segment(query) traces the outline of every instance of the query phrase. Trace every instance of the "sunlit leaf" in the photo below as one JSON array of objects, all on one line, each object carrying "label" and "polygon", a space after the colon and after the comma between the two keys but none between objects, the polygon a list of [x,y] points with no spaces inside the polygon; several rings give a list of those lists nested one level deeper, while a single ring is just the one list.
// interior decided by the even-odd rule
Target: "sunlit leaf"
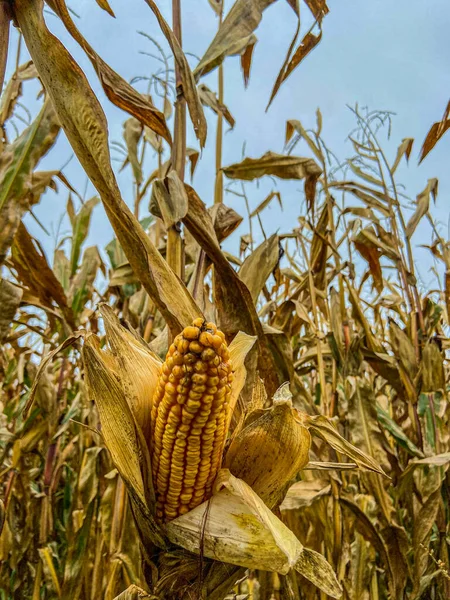
[{"label": "sunlit leaf", "polygon": [[436,144],[450,127],[450,100],[447,105],[442,118],[441,121],[434,123],[427,134],[422,146],[420,155],[419,164],[423,160],[434,147]]}]

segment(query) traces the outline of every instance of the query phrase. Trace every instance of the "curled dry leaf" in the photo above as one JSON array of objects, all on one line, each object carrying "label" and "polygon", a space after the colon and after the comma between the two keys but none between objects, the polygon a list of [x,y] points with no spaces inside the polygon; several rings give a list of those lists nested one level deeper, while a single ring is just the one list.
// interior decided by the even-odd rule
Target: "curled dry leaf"
[{"label": "curled dry leaf", "polygon": [[32,61],[29,61],[19,66],[19,67],[12,77],[1,95],[0,106],[0,126],[4,125],[6,121],[12,115],[18,99],[21,97],[22,93],[23,81],[29,80],[38,77],[37,71]]},{"label": "curled dry leaf", "polygon": [[175,170],[171,170],[164,180],[160,179],[156,179],[153,183],[151,200],[150,201],[150,210],[152,214],[161,218],[167,229],[180,221],[186,216],[188,209],[188,199],[186,191],[183,184]]},{"label": "curled dry leaf", "polygon": [[288,156],[282,155],[269,151],[261,157],[256,159],[246,158],[240,163],[233,164],[223,169],[225,175],[229,178],[249,181],[266,175],[270,175],[278,177],[282,179],[306,179],[313,176],[320,176],[322,170],[313,159],[293,156]]},{"label": "curled dry leaf", "polygon": [[302,61],[319,43],[322,37],[322,32],[321,28],[317,36],[311,30],[305,35],[300,44],[291,57],[299,31],[299,26],[290,47],[284,63],[280,71],[273,87],[267,108],[268,109],[279,90],[282,84],[289,76],[292,72]]},{"label": "curled dry leaf", "polygon": [[417,195],[416,202],[416,208],[407,225],[406,230],[406,234],[408,238],[411,238],[417,227],[420,221],[427,213],[429,209],[430,200],[431,196],[435,202],[438,191],[438,180],[434,178],[429,179],[426,187],[421,193]]},{"label": "curled dry leaf", "polygon": [[419,163],[423,161],[423,160],[434,147],[436,144],[450,127],[450,100],[446,107],[441,121],[434,123],[427,134],[422,146],[421,151]]},{"label": "curled dry leaf", "polygon": [[253,53],[257,40],[256,36],[252,34],[249,38],[245,50],[241,54],[241,68],[243,73],[244,83],[245,87],[247,87],[249,82]]},{"label": "curled dry leaf", "polygon": [[322,415],[312,416],[304,415],[304,424],[314,433],[318,435],[337,451],[349,457],[361,468],[386,476],[380,465],[370,456],[363,451],[353,445],[340,435],[330,419]]},{"label": "curled dry leaf", "polygon": [[238,273],[241,280],[245,283],[251,294],[254,302],[256,304],[260,294],[267,280],[278,264],[280,257],[280,246],[278,237],[275,233],[254,250],[244,261]]},{"label": "curled dry leaf", "polygon": [[405,156],[408,163],[411,154],[414,141],[414,138],[404,138],[397,151],[397,154],[394,162],[391,168],[391,173],[395,173],[396,170],[403,156]]},{"label": "curled dry leaf", "polygon": [[199,96],[201,101],[203,105],[210,107],[216,114],[221,114],[227,121],[231,128],[233,128],[235,124],[235,121],[228,109],[223,103],[221,103],[217,97],[217,95],[204,84],[200,84],[198,87]]},{"label": "curled dry leaf", "polygon": [[221,64],[226,56],[235,55],[245,53],[246,48],[250,45],[254,47],[255,39],[253,32],[258,26],[262,18],[262,12],[276,0],[237,0],[232,7],[220,26],[213,40],[198,64],[194,71],[194,76],[198,79],[211,71]]},{"label": "curled dry leaf", "polygon": [[128,152],[128,160],[131,165],[135,182],[139,185],[142,183],[142,168],[138,156],[138,145],[143,132],[143,128],[141,123],[137,119],[133,117],[127,120],[126,120],[123,126],[124,130],[124,140],[125,140]]},{"label": "curled dry leaf", "polygon": [[212,219],[215,232],[219,243],[223,241],[232,234],[243,221],[243,217],[238,214],[235,210],[222,203],[217,203],[207,209]]},{"label": "curled dry leaf", "polygon": [[[333,598],[339,598],[342,592],[332,568],[321,555],[305,548],[294,535],[267,507],[250,486],[224,469],[219,473],[216,483],[216,491],[211,499],[188,513],[168,523],[166,529],[169,540],[194,553],[202,552],[204,556],[236,565],[286,574],[292,567]],[[202,540],[200,549],[198,539]]]}]

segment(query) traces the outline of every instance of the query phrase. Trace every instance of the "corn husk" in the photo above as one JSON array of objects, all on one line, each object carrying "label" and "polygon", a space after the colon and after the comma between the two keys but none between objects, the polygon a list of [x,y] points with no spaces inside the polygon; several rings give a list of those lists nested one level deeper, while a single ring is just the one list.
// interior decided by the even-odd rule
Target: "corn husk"
[{"label": "corn husk", "polygon": [[151,402],[161,368],[162,362],[158,356],[152,352],[146,344],[122,326],[111,308],[106,304],[102,304],[100,308],[106,331],[106,336],[112,357],[115,359],[115,371],[120,374],[121,381],[129,405],[146,439],[150,434],[150,424]]},{"label": "corn husk", "polygon": [[233,440],[226,455],[225,464],[232,474],[246,482],[262,498],[269,508],[273,508],[281,502],[287,485],[308,462],[311,439],[308,429],[303,426],[301,419],[297,410],[293,408],[290,394],[283,393],[284,385],[274,399],[274,404],[270,409],[256,411],[250,415],[244,428]]},{"label": "corn husk", "polygon": [[[92,334],[87,336],[83,348],[83,359],[89,396],[95,401],[100,417],[102,434],[115,466],[126,483],[132,502],[133,510],[144,545],[150,547],[152,543],[164,549],[165,543],[153,517],[155,502],[148,445],[149,437],[148,423],[151,412],[152,400],[162,364],[160,360],[147,346],[144,342],[123,327],[110,307],[103,305],[101,309],[104,320],[108,347],[102,349],[98,337]],[[257,338],[240,333],[230,345],[229,350],[236,364],[234,381],[232,383],[232,397],[237,398],[245,382],[246,372],[244,365],[245,357]]]},{"label": "corn husk", "polygon": [[268,508],[259,496],[243,481],[233,476],[227,469],[223,469],[218,476],[214,494],[211,499],[188,513],[166,524],[166,533],[170,541],[192,552],[220,561],[248,568],[264,570],[286,574],[292,567],[333,598],[340,598],[341,589],[332,568],[321,555],[304,547],[292,532]]}]

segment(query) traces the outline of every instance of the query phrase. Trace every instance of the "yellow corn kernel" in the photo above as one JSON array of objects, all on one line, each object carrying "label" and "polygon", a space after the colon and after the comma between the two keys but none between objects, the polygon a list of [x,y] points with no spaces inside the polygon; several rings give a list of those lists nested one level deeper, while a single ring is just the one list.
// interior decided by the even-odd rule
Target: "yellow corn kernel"
[{"label": "yellow corn kernel", "polygon": [[196,319],[193,324],[176,337],[170,347],[155,390],[151,415],[152,433],[150,443],[153,477],[157,502],[155,511],[157,520],[163,523],[184,514],[210,497],[213,483],[220,467],[226,436],[226,429],[231,391],[232,367],[224,334],[212,323],[207,323],[202,319]]}]

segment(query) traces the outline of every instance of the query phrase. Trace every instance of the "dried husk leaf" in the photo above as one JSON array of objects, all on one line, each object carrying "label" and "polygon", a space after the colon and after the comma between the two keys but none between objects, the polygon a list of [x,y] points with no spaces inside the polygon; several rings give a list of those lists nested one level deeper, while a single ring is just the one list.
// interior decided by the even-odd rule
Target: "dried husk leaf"
[{"label": "dried husk leaf", "polygon": [[232,383],[229,404],[228,420],[227,429],[229,428],[233,414],[237,401],[246,381],[247,371],[244,365],[245,359],[257,340],[257,336],[250,336],[240,331],[235,337],[229,346],[230,358],[233,369],[234,378]]},{"label": "dried husk leaf", "polygon": [[[322,556],[303,547],[296,537],[267,507],[250,486],[224,469],[219,473],[216,483],[216,491],[212,498],[188,513],[168,523],[165,530],[170,541],[196,553],[202,552],[204,556],[230,564],[285,574],[293,567],[331,596],[337,598],[341,595],[340,587],[330,566]],[[316,568],[314,572],[310,564],[314,562]],[[202,540],[200,549],[198,539]]]},{"label": "dried husk leaf", "polygon": [[292,408],[292,401],[288,398],[280,400],[270,408],[263,411],[261,416],[245,427],[233,440],[228,450],[225,461],[225,465],[233,474],[246,482],[262,498],[269,508],[273,508],[281,502],[286,486],[299,471],[308,463],[311,438],[308,430],[299,421],[297,411]]},{"label": "dried husk leaf", "polygon": [[126,394],[126,380],[124,385],[122,372],[115,370],[119,367],[114,357],[100,350],[98,338],[91,334],[85,341],[82,354],[88,392],[95,402],[98,410],[102,427],[102,434],[115,466],[126,484],[130,496],[131,506],[142,542],[144,554],[154,544],[161,548],[165,547],[165,541],[149,510],[154,504],[154,494],[151,477],[149,452],[141,430],[137,425]]},{"label": "dried husk leaf", "polygon": [[145,493],[139,458],[138,441],[131,410],[125,398],[120,381],[120,376],[116,362],[112,356],[102,352],[98,346],[98,341],[94,336],[90,336],[86,339],[83,349],[83,359],[89,396],[95,401],[100,417],[104,439],[113,459],[114,463],[124,479],[135,489],[143,502],[145,502]]},{"label": "dried husk leaf", "polygon": [[121,375],[122,381],[126,386],[127,392],[127,398],[137,423],[141,428],[145,438],[149,440],[150,432],[150,418],[153,394],[156,387],[162,363],[158,356],[151,351],[142,340],[138,339],[122,326],[111,308],[106,304],[101,304],[100,309],[103,318],[108,342],[116,362],[116,369]]}]

